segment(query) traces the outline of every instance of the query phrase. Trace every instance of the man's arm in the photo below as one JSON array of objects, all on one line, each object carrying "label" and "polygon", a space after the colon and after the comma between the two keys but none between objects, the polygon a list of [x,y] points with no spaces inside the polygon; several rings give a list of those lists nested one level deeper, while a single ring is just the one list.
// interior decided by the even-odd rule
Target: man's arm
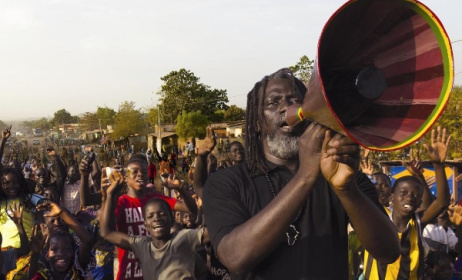
[{"label": "man's arm", "polygon": [[79,164],[79,169],[81,176],[79,193],[80,197],[80,202],[81,206],[87,206],[91,205],[100,204],[102,200],[102,196],[101,192],[97,192],[93,193],[90,192],[89,179],[89,175],[93,167],[88,165],[86,160],[82,158],[80,165]]},{"label": "man's arm", "polygon": [[59,193],[60,197],[62,194],[65,182],[67,176],[66,167],[63,162],[54,149],[50,149],[52,150],[47,150],[48,154],[48,155],[52,156],[53,160],[56,165],[56,175],[57,173],[56,182]]},{"label": "man's arm", "polygon": [[22,219],[23,215],[24,206],[21,205],[16,203],[12,203],[14,204],[8,206],[9,213],[7,213],[10,218],[15,224],[17,228],[20,239],[20,248],[16,248],[16,253],[18,257],[28,254],[30,252],[29,241],[23,225]]},{"label": "man's arm", "polygon": [[202,197],[203,188],[208,177],[207,160],[207,156],[213,151],[214,147],[215,149],[216,141],[213,130],[210,125],[206,130],[206,137],[203,142],[201,146],[198,147],[198,154],[195,160],[195,166],[193,178],[193,188],[196,193],[199,197]]},{"label": "man's arm", "polygon": [[197,205],[194,199],[188,191],[183,187],[183,183],[174,175],[169,175],[164,185],[166,188],[177,190],[182,197],[183,201],[178,200],[175,205],[173,210],[178,211],[186,212],[190,212],[196,214],[197,214]]},{"label": "man's arm", "polygon": [[435,172],[436,182],[436,200],[434,200],[426,210],[421,218],[422,229],[423,228],[440,214],[447,209],[450,203],[450,197],[449,188],[446,176],[444,164],[447,152],[447,149],[451,140],[451,135],[447,136],[447,131],[438,126],[437,131],[433,128],[431,135],[431,146],[424,144],[424,146],[433,164]]},{"label": "man's arm", "polygon": [[81,242],[80,245],[78,258],[79,262],[82,267],[86,267],[89,262],[89,257],[93,243],[92,237],[85,227],[72,216],[69,212],[64,210],[58,205],[52,202],[46,202],[37,206],[37,211],[49,211],[49,213],[45,214],[44,213],[44,217],[55,217],[59,216],[65,224],[67,224],[73,231],[77,235]]},{"label": "man's arm", "polygon": [[4,148],[7,140],[11,135],[11,131],[12,125],[9,125],[11,126],[5,128],[2,132],[2,137],[0,145],[0,167],[3,167],[1,163],[1,159],[3,158]]},{"label": "man's arm", "polygon": [[329,183],[341,202],[348,215],[358,237],[362,245],[374,258],[383,263],[391,263],[395,261],[400,254],[399,240],[396,227],[382,211],[357,188],[355,173],[358,172],[359,162],[359,147],[350,139],[339,134],[330,137],[331,132],[329,130],[326,136],[330,141],[324,141],[323,146],[321,160],[321,169],[323,175]]},{"label": "man's arm", "polygon": [[116,204],[122,188],[122,184],[124,180],[122,175],[116,171],[111,172],[111,177],[112,182],[108,189],[105,197],[107,197],[102,211],[100,229],[101,238],[102,237],[111,243],[123,249],[127,250],[131,249],[130,244],[130,238],[128,234],[122,232],[116,231],[116,222],[114,213]]}]

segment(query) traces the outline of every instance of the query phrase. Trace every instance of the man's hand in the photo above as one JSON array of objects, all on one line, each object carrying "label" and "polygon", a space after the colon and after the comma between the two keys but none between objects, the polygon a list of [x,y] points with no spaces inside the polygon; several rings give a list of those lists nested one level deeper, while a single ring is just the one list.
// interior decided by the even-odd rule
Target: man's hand
[{"label": "man's hand", "polygon": [[2,139],[6,140],[7,139],[11,136],[11,131],[12,125],[9,125],[11,126],[5,128],[2,132]]},{"label": "man's hand", "polygon": [[36,206],[37,211],[46,211],[49,212],[42,215],[45,217],[55,217],[59,216],[62,212],[63,211],[61,207],[55,203],[50,201],[37,205],[37,208]]},{"label": "man's hand", "polygon": [[176,175],[170,174],[166,179],[166,183],[165,187],[169,188],[167,189],[172,189],[177,190],[182,186],[182,182],[178,178]]},{"label": "man's hand", "polygon": [[374,172],[374,167],[371,160],[367,158],[363,158],[360,164],[362,172],[368,175],[372,175]]},{"label": "man's hand", "polygon": [[206,129],[206,137],[205,137],[203,142],[202,143],[198,148],[198,155],[201,156],[207,155],[212,152],[216,145],[216,141],[215,137],[214,132],[211,126],[208,126]]},{"label": "man's hand", "polygon": [[19,203],[14,202],[12,205],[8,205],[7,210],[7,214],[12,221],[17,225],[22,224],[23,211],[24,207]]},{"label": "man's hand", "polygon": [[32,231],[30,239],[30,247],[32,254],[38,255],[39,254],[40,254],[46,242],[46,237],[41,234],[39,230],[40,225],[39,224],[35,224]]},{"label": "man's hand", "polygon": [[299,143],[299,168],[297,174],[307,178],[315,179],[321,174],[319,162],[320,162],[322,149],[322,145],[327,129],[323,126],[315,123],[311,123],[305,131],[300,138]]},{"label": "man's hand", "polygon": [[87,176],[91,173],[92,169],[92,165],[89,165],[87,161],[83,158],[80,163],[79,166],[79,170],[81,174]]},{"label": "man's hand", "polygon": [[431,146],[424,144],[424,146],[427,151],[428,155],[430,159],[433,163],[444,163],[447,155],[447,150],[451,140],[453,136],[447,134],[446,128],[442,129],[439,125],[436,132],[433,128],[431,134]]},{"label": "man's hand", "polygon": [[346,190],[354,183],[357,170],[359,170],[360,152],[359,146],[355,143],[351,139],[340,134],[331,135],[333,131],[327,131],[326,136],[323,143],[321,159],[320,163],[321,167],[321,171],[323,175],[337,193]]},{"label": "man's hand", "polygon": [[452,205],[448,207],[448,212],[450,221],[454,224],[454,225],[459,226],[462,224],[462,206],[458,205]]},{"label": "man's hand", "polygon": [[107,188],[106,193],[106,197],[110,197],[114,195],[119,196],[124,188],[124,178],[122,174],[116,169],[114,168],[111,173],[109,177],[110,177],[110,184]]},{"label": "man's hand", "polygon": [[410,161],[406,162],[407,161],[402,161],[402,164],[411,175],[414,176],[419,177],[423,175],[423,169],[421,165],[420,155],[418,150],[415,150],[411,148],[410,151]]}]

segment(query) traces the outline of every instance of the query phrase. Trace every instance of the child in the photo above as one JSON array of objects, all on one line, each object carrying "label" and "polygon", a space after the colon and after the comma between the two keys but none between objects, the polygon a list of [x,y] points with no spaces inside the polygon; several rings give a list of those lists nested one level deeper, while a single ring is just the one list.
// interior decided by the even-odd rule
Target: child
[{"label": "child", "polygon": [[143,207],[144,226],[151,236],[130,236],[126,233],[120,232],[115,229],[115,220],[113,216],[116,202],[120,193],[123,177],[115,171],[113,177],[113,182],[107,191],[107,200],[103,212],[101,224],[101,235],[107,240],[115,245],[127,250],[133,250],[134,254],[140,261],[145,279],[195,279],[194,275],[196,260],[197,259],[195,251],[203,244],[208,241],[208,234],[202,230],[185,230],[172,234],[170,230],[174,221],[171,211],[171,207],[165,200],[157,198],[152,198],[145,203]]},{"label": "child", "polygon": [[396,180],[393,186],[390,200],[393,205],[390,212],[390,217],[397,228],[401,244],[401,255],[394,263],[387,265],[379,263],[366,251],[364,265],[364,279],[422,279],[424,271],[424,265],[423,261],[425,254],[424,242],[422,238],[422,229],[448,207],[450,201],[449,190],[444,167],[444,163],[451,136],[446,137],[446,128],[442,132],[439,126],[437,132],[437,136],[435,139],[435,130],[432,130],[431,139],[432,146],[424,145],[433,164],[437,181],[437,197],[424,212],[417,212],[421,204],[424,185],[419,178],[412,176],[405,176]]},{"label": "child", "polygon": [[[163,199],[168,202],[172,210],[187,212],[197,212],[197,207],[193,198],[187,195],[187,191],[181,186],[180,181],[173,176],[168,177],[166,183],[166,187],[177,189],[184,197],[184,201],[178,201],[173,198],[167,197],[156,191],[152,191],[146,187],[148,180],[147,171],[148,165],[145,156],[136,154],[132,156],[127,164],[126,173],[124,177],[124,181],[127,186],[127,193],[119,197],[116,201],[117,207],[111,213],[115,217],[118,231],[126,233],[132,236],[146,236],[148,233],[145,227],[141,209],[146,201],[153,197],[157,197]],[[134,257],[133,252],[118,247],[118,259],[119,261],[117,279],[128,279],[143,280],[143,274],[139,261]],[[86,196],[89,195],[88,189],[81,188],[82,194]],[[84,171],[88,168],[82,167],[80,171]],[[99,195],[101,198],[104,192],[100,192]],[[118,172],[113,173],[118,175]]]},{"label": "child", "polygon": [[85,279],[82,274],[79,263],[75,261],[74,253],[75,251],[73,239],[69,232],[61,231],[56,231],[50,235],[48,240],[46,258],[49,264],[50,268],[44,268],[35,273],[31,279],[36,280],[60,279],[81,280]]}]

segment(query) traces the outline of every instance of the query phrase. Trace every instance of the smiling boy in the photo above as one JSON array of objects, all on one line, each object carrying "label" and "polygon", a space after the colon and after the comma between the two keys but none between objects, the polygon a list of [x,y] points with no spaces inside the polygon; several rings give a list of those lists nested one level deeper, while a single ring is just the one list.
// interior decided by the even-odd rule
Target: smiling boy
[{"label": "smiling boy", "polygon": [[170,230],[173,224],[173,216],[171,212],[171,207],[165,200],[158,198],[151,198],[143,205],[143,211],[144,225],[150,236],[130,236],[126,233],[115,230],[115,220],[112,214],[114,211],[115,201],[120,194],[121,184],[123,180],[121,175],[115,172],[113,182],[107,191],[107,195],[108,199],[104,208],[101,223],[101,236],[117,246],[126,250],[133,250],[134,256],[140,260],[145,279],[194,279],[195,255],[195,251],[203,244],[208,241],[208,235],[202,230],[185,230],[172,234]]}]

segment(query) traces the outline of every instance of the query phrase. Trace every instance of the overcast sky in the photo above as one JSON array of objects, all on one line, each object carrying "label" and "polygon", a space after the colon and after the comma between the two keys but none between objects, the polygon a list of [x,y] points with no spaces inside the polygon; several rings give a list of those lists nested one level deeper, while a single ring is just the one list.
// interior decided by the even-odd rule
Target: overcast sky
[{"label": "overcast sky", "polygon": [[[4,121],[29,118],[52,117],[57,110],[64,108],[73,115],[96,111],[97,106],[107,106],[117,110],[122,101],[135,101],[138,108],[150,107],[157,104],[158,97],[156,93],[163,82],[159,79],[171,71],[185,68],[193,72],[201,82],[214,88],[227,90],[230,103],[244,108],[246,95],[256,81],[280,68],[295,64],[303,54],[315,59],[317,42],[323,26],[329,18],[345,1],[341,0],[288,0],[282,1],[264,0],[188,0],[151,1],[135,0],[128,1],[112,0],[28,0],[6,0],[0,2],[0,120]],[[421,0],[441,19],[452,42],[462,40],[462,0]],[[462,85],[462,42],[454,42],[453,47],[455,61],[456,85]]]}]

